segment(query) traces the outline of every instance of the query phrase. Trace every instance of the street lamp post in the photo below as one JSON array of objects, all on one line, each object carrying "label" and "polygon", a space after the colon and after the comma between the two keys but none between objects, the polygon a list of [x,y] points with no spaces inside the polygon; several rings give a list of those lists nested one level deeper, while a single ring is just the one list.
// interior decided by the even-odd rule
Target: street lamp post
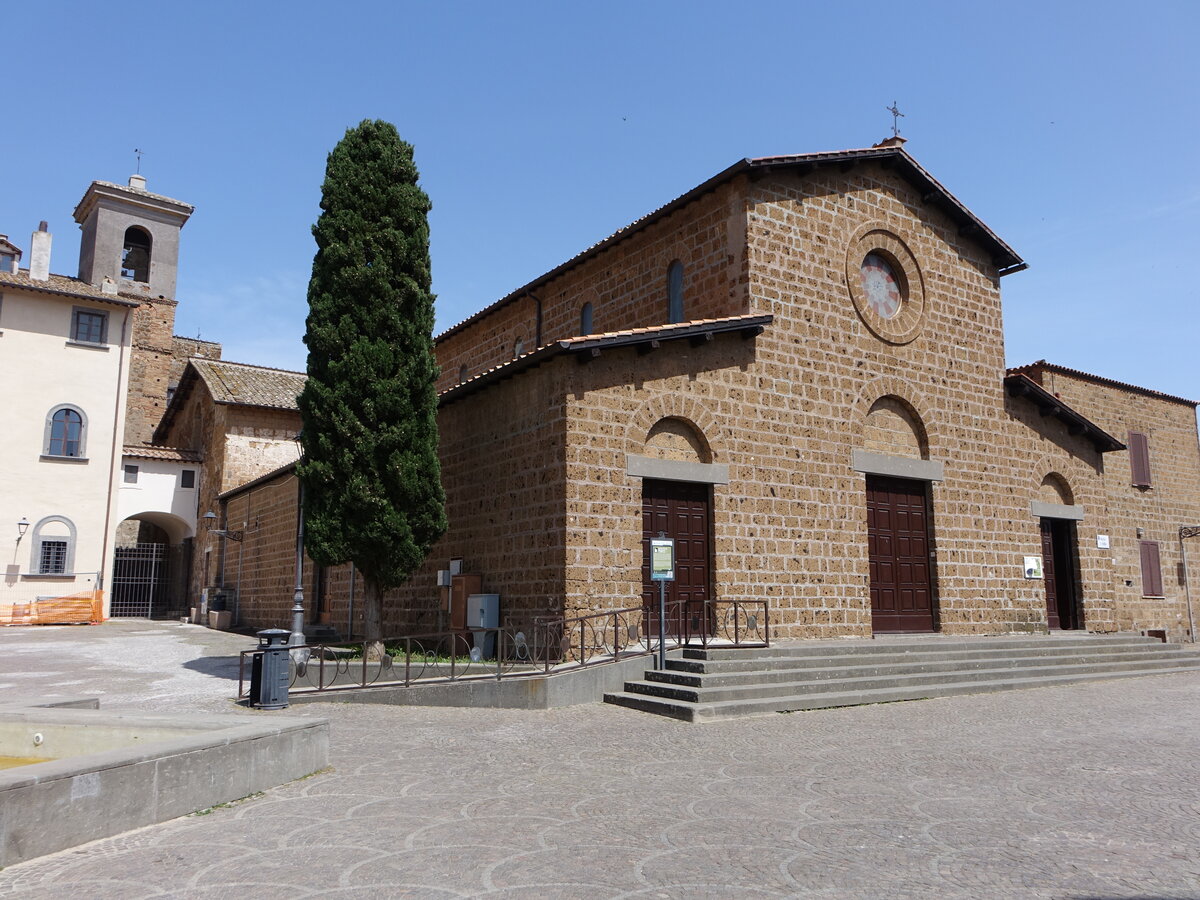
[{"label": "street lamp post", "polygon": [[1192,600],[1190,588],[1190,576],[1187,565],[1186,540],[1200,536],[1200,526],[1179,526],[1179,536],[1185,593],[1189,623],[1189,631],[1191,642],[1196,644],[1196,638],[1192,607]]},{"label": "street lamp post", "polygon": [[295,557],[295,585],[291,615],[291,634],[288,644],[294,647],[302,646],[305,642],[304,629],[304,601],[303,578],[304,543],[304,492],[303,483],[298,479],[296,552]]},{"label": "street lamp post", "polygon": [[[288,644],[293,648],[299,648],[306,644],[304,632],[304,601],[303,578],[304,544],[304,485],[297,471],[297,514],[295,564],[295,585],[291,615],[291,633]],[[308,652],[300,649],[292,649],[291,654],[298,669],[307,663]],[[295,435],[294,440],[298,447],[297,466],[303,457],[303,431]]]}]

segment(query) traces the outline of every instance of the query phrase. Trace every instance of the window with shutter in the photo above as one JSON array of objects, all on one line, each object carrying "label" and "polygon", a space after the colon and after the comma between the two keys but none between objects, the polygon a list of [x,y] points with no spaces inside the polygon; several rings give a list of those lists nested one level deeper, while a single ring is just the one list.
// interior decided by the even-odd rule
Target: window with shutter
[{"label": "window with shutter", "polygon": [[1159,543],[1151,541],[1139,541],[1142,578],[1142,586],[1143,596],[1152,597],[1164,597],[1159,552]]},{"label": "window with shutter", "polygon": [[1137,432],[1129,432],[1128,441],[1130,456],[1132,484],[1138,487],[1149,487],[1151,483],[1151,477],[1148,450],[1148,440],[1146,434]]}]

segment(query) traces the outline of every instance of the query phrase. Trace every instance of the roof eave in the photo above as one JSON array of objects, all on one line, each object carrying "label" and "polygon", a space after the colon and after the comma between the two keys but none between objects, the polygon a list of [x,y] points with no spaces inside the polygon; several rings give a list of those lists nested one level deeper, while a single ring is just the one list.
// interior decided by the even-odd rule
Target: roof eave
[{"label": "roof eave", "polygon": [[1013,397],[1023,397],[1031,401],[1043,415],[1052,416],[1066,425],[1070,434],[1085,437],[1090,440],[1097,452],[1101,453],[1127,450],[1126,445],[1062,401],[1023,373],[1014,373],[1006,376],[1004,380],[1009,395]]},{"label": "roof eave", "polygon": [[604,350],[676,341],[706,338],[725,333],[739,333],[746,339],[761,333],[773,320],[774,316],[768,314],[755,316],[742,316],[710,322],[684,323],[656,328],[589,337],[575,337],[552,342],[518,358],[481,374],[440,394],[438,398],[439,409],[498,382],[538,366],[560,355],[573,354],[583,361],[599,356]]}]

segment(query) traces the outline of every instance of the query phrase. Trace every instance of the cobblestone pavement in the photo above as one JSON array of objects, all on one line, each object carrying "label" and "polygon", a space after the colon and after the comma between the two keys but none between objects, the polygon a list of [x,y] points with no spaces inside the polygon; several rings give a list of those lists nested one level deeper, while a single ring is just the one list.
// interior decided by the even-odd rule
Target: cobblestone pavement
[{"label": "cobblestone pavement", "polygon": [[333,769],[237,803],[0,870],[0,896],[44,898],[249,897],[633,897],[1008,898],[1197,898],[1200,887],[1200,675],[1186,674],[691,725],[600,704],[546,712],[377,707],[334,704],[294,706],[286,713],[330,718]]}]

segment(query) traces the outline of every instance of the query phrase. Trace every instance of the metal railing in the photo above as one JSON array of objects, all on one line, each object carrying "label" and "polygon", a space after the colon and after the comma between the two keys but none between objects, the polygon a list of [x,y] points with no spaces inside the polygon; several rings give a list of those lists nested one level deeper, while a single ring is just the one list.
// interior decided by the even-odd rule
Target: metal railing
[{"label": "metal railing", "polygon": [[[526,627],[507,625],[499,628],[436,632],[385,639],[386,655],[369,659],[369,641],[310,644],[290,648],[290,691],[305,693],[378,686],[407,686],[477,679],[495,679],[551,675],[659,652],[657,610],[635,607],[572,617],[539,617]],[[769,606],[767,600],[681,602],[667,604],[666,648],[725,646],[732,647],[770,646]],[[263,650],[253,649],[240,652],[239,699],[247,697],[249,661]]]}]

